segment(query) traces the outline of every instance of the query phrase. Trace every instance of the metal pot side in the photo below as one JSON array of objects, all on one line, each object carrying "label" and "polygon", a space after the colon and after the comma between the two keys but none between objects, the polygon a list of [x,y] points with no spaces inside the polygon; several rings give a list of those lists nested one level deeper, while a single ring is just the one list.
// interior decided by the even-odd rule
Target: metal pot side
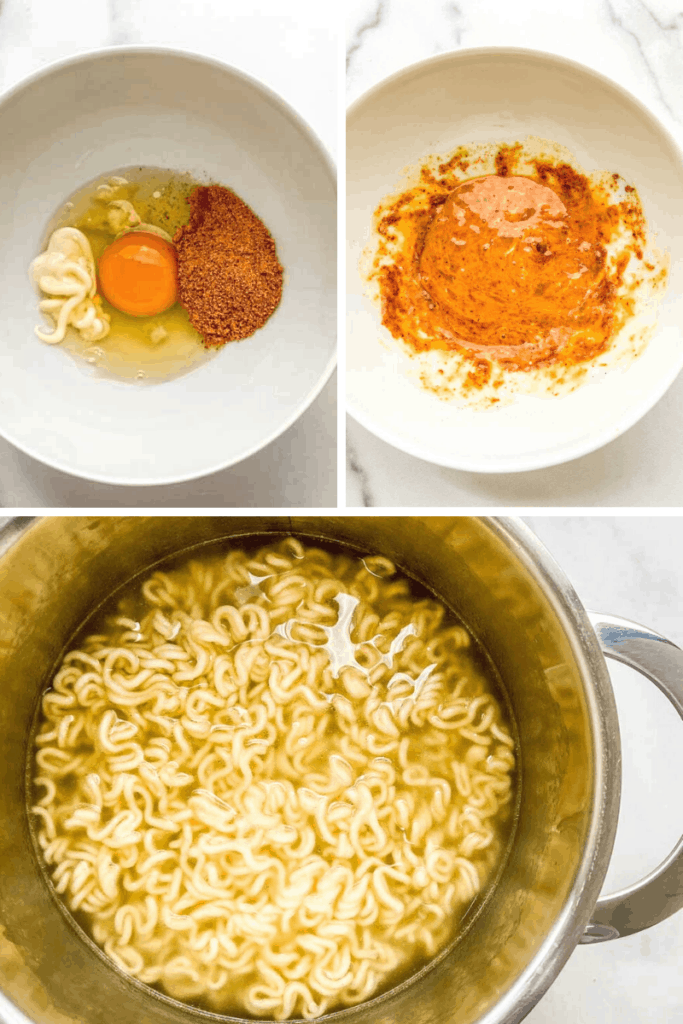
[{"label": "metal pot side", "polygon": [[122,517],[57,517],[11,523],[0,535],[0,683],[4,697],[0,712],[0,1018],[16,1024],[110,1024],[113,1008],[121,1024],[183,1024],[215,1016],[166,999],[120,973],[69,921],[40,872],[29,831],[25,771],[31,727],[39,698],[64,647],[94,607],[117,587],[161,559],[196,544],[256,534],[293,533],[336,540],[388,555],[450,603],[486,648],[501,674],[518,730],[521,798],[513,842],[497,885],[453,947],[413,979],[374,1001],[326,1018],[357,1024],[513,1024],[525,1016],[557,975],[588,923],[606,872],[617,823],[620,768],[617,717],[604,660],[582,606],[562,572],[525,526],[510,520],[458,517],[324,516]]}]

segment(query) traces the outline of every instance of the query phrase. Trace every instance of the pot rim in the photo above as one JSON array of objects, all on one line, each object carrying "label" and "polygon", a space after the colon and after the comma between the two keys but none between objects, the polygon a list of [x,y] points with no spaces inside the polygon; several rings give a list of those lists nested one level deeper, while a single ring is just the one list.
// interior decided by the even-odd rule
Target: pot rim
[{"label": "pot rim", "polygon": [[531,961],[498,1003],[481,1018],[477,1024],[516,1024],[526,1016],[550,987],[578,943],[594,911],[610,862],[618,821],[621,786],[621,747],[617,710],[606,662],[584,606],[564,571],[530,528],[518,517],[479,516],[498,537],[505,541],[524,566],[533,573],[561,623],[582,677],[594,748],[594,786],[589,828],[580,865],[562,911]]},{"label": "pot rim", "polygon": [[[476,1024],[518,1024],[532,1009],[552,984],[578,943],[593,913],[608,869],[617,828],[621,785],[621,750],[617,710],[606,662],[585,608],[565,573],[542,543],[520,517],[500,516],[457,516],[479,520],[504,543],[540,586],[562,626],[583,681],[594,752],[594,784],[589,826],[580,864],[562,910],[529,963],[498,1002],[479,1019]],[[38,516],[15,516],[0,525],[0,560],[33,523],[48,517]],[[0,991],[0,1024],[34,1024],[31,1020]],[[341,1021],[360,1007],[352,1007],[323,1016],[322,1021]],[[198,1016],[215,1021],[239,1021],[235,1018],[195,1010]],[[308,1024],[294,1019],[290,1024]],[[387,999],[388,992],[377,1000]]]}]

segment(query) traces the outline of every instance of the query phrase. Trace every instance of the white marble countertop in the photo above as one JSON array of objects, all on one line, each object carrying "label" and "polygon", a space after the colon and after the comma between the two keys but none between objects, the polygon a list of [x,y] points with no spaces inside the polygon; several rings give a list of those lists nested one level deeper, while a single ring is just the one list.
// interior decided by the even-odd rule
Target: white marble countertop
[{"label": "white marble countertop", "polygon": [[[41,66],[71,54],[105,46],[143,44],[176,47],[217,57],[257,77],[287,100],[313,128],[334,157],[337,149],[337,76],[334,72],[338,51],[338,29],[326,6],[314,0],[262,0],[240,5],[219,0],[181,0],[170,5],[159,0],[72,0],[60,5],[47,0],[0,0],[0,92]],[[85,507],[139,507],[151,505],[175,507],[327,507],[336,505],[336,381],[334,377],[299,421],[260,453],[223,472],[190,483],[152,488],[126,488],[89,483],[41,465],[0,438],[0,508]]]},{"label": "white marble countertop", "polygon": [[[568,575],[587,608],[641,621],[683,647],[683,518],[546,517],[525,518]],[[631,884],[657,866],[683,833],[683,723],[663,695],[649,682],[623,666],[609,663],[619,713],[623,761],[622,803],[617,837],[604,891],[613,891]],[[529,1024],[679,1024],[683,1021],[683,989],[680,965],[683,959],[683,911],[662,923],[631,937],[577,948],[554,984],[526,1019]]]},{"label": "white marble countertop", "polygon": [[[563,5],[542,0],[461,0],[457,3],[427,0],[347,0],[347,99],[350,103],[375,83],[408,64],[446,50],[487,45],[509,45],[547,50],[583,62],[606,74],[640,97],[683,140],[683,13],[674,0],[578,0]],[[349,419],[347,441],[347,505],[448,507],[645,506],[683,506],[683,462],[675,457],[677,438],[683,437],[683,374],[660,403],[630,431],[598,452],[559,467],[520,474],[480,475],[441,468],[397,451]]]}]

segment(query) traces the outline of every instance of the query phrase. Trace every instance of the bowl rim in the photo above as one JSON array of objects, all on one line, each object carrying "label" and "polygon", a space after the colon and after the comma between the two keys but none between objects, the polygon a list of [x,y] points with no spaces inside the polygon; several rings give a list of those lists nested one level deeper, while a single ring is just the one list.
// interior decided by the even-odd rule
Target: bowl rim
[{"label": "bowl rim", "polygon": [[[329,176],[335,197],[338,201],[337,166],[331,152],[315,131],[295,108],[269,85],[240,67],[199,51],[161,45],[125,44],[91,48],[45,63],[0,92],[0,112],[4,105],[41,80],[65,68],[113,56],[146,55],[179,58],[210,66],[222,72],[228,71],[253,88],[282,111],[306,136],[321,159],[324,168]],[[124,487],[152,487],[186,483],[207,477],[232,467],[263,450],[297,422],[315,400],[329,381],[337,365],[338,337],[335,346],[317,381],[298,404],[293,412],[265,437],[238,456],[199,471],[159,478],[144,478],[136,479],[77,470],[58,459],[44,457],[0,427],[0,435],[21,452],[43,465],[88,482]]]},{"label": "bowl rim", "polygon": [[[392,430],[378,425],[356,405],[347,385],[346,410],[353,419],[377,438],[400,451],[434,465],[484,475],[504,475],[544,469],[570,462],[592,453],[618,439],[652,410],[672,385],[683,369],[683,357],[677,365],[673,364],[647,396],[632,405],[615,423],[588,439],[571,445],[559,455],[538,454],[518,461],[512,465],[489,459],[485,461],[463,460],[457,455],[435,455],[425,446],[408,438],[399,440]],[[683,172],[683,132],[677,132],[675,125],[654,112],[646,102],[621,83],[586,64],[550,50],[500,45],[455,48],[408,64],[375,83],[348,105],[346,113],[347,131],[349,120],[356,115],[360,107],[383,89],[430,66],[470,57],[485,56],[510,56],[547,59],[558,65],[583,74],[612,89],[631,104],[663,134],[675,154]]]}]

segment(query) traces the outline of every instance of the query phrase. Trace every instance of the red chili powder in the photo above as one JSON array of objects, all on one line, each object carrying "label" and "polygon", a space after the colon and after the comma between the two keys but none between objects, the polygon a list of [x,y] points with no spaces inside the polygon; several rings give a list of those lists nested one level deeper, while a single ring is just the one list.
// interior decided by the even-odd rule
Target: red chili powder
[{"label": "red chili powder", "polygon": [[179,228],[174,237],[178,261],[178,298],[187,311],[192,324],[203,337],[206,347],[218,347],[228,342],[246,338],[264,325],[281,302],[283,269],[278,260],[275,243],[270,233],[258,216],[231,190],[218,185],[196,187],[189,198],[191,210],[189,223]]}]

